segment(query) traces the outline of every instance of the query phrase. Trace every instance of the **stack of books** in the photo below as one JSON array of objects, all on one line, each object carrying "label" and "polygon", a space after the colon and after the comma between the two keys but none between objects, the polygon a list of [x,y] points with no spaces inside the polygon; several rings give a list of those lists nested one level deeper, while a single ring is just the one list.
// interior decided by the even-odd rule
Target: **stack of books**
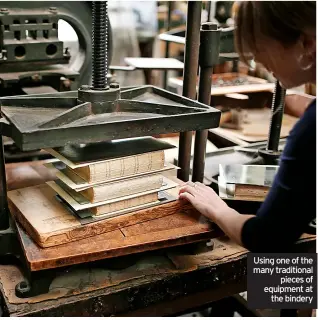
[{"label": "stack of books", "polygon": [[61,200],[80,218],[107,218],[144,208],[161,203],[163,191],[178,186],[175,182],[165,176],[165,173],[178,169],[175,165],[165,163],[165,150],[175,147],[174,146],[151,137],[127,139],[82,146],[68,146],[61,149],[47,149],[49,153],[55,157],[58,161],[52,164],[58,169],[56,181],[48,182],[49,186],[56,192]]},{"label": "stack of books", "polygon": [[[20,223],[27,232],[40,247],[50,247],[102,234],[113,230],[117,230],[119,225],[128,225],[145,221],[150,218],[168,215],[180,209],[176,189],[178,185],[176,178],[177,167],[172,164],[165,164],[165,150],[175,147],[151,137],[129,139],[117,140],[87,145],[69,146],[47,150],[56,158],[47,166],[54,166],[57,170],[57,179],[40,185],[14,190],[8,192],[8,202],[11,213],[15,220]],[[164,209],[156,210],[158,205]],[[113,218],[115,222],[109,220]]]},{"label": "stack of books", "polygon": [[270,165],[238,165],[234,164],[226,165],[219,164],[219,171],[218,183],[219,189],[219,196],[224,199],[232,200],[255,201],[261,202],[264,201],[274,181],[275,176],[278,170],[278,166]]}]

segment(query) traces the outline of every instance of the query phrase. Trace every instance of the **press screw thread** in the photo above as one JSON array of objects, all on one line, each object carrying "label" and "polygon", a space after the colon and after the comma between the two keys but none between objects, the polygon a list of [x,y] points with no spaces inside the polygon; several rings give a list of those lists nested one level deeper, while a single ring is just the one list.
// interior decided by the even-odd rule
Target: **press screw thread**
[{"label": "press screw thread", "polygon": [[107,1],[93,1],[92,6],[93,9],[92,14],[92,73],[92,84],[94,90],[107,89],[108,56],[107,40],[108,34],[108,5]]}]

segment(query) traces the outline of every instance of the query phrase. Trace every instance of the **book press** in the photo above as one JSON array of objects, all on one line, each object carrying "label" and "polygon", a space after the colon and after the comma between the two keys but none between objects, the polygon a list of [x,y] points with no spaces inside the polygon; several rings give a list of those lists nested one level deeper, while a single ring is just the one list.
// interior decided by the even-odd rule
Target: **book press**
[{"label": "book press", "polygon": [[[63,155],[63,148],[87,146],[93,146],[98,149],[107,148],[109,142],[124,139],[137,138],[136,149],[138,151],[138,138],[176,132],[180,133],[177,182],[189,181],[191,139],[192,131],[196,131],[192,180],[202,182],[204,176],[205,154],[208,129],[219,127],[221,112],[210,106],[213,67],[221,61],[237,60],[233,43],[233,28],[222,29],[213,23],[200,24],[201,2],[188,3],[188,13],[185,46],[183,92],[181,96],[151,85],[136,87],[122,87],[109,76],[111,49],[111,31],[108,19],[107,2],[92,2],[92,46],[91,57],[85,57],[84,69],[91,63],[92,85],[88,85],[89,79],[85,76],[80,82],[85,83],[76,90],[39,94],[20,95],[0,97],[1,110],[0,130],[2,137],[10,137],[22,152],[43,149],[57,151]],[[169,194],[169,189],[159,189],[159,200],[138,210],[127,210],[115,215],[88,220],[83,219],[84,212],[78,213],[70,202],[64,199],[61,193],[45,184],[26,192],[22,190],[7,191],[4,145],[0,149],[0,264],[18,264],[25,279],[15,286],[15,295],[20,298],[32,297],[47,293],[54,278],[72,266],[99,262],[108,267],[117,259],[134,254],[209,240],[220,235],[220,231],[203,218],[188,204],[180,204],[175,195]],[[60,42],[49,43],[51,35],[57,32],[56,18],[67,14],[52,8],[46,11],[47,21],[42,24],[33,22],[32,26],[15,23],[22,13],[3,9],[0,16],[0,33],[9,25],[7,40],[11,34],[28,28],[36,33],[48,26],[54,29],[48,31],[48,41],[43,41],[38,37],[33,48],[31,43],[24,47],[22,37],[18,54],[24,55],[26,50],[41,52],[38,48],[45,43],[47,50],[53,50],[54,63],[59,66],[71,58]],[[280,155],[279,147],[281,126],[284,107],[285,90],[276,82],[273,98],[270,130],[267,146],[259,149],[258,155],[248,164],[263,164],[276,165]],[[163,230],[138,237],[125,236],[119,241],[112,239],[112,235],[130,226],[140,224],[140,228],[150,219],[167,219],[173,214],[181,221],[187,217],[190,229],[179,227],[170,232]],[[40,236],[37,222],[31,221],[29,214],[41,216],[41,211],[54,210],[54,206],[74,223],[64,236]],[[70,78],[80,77],[85,73],[81,69],[74,75],[62,69],[54,71]],[[17,56],[16,45],[7,45],[6,58]],[[200,68],[197,102],[196,97],[196,77],[198,64]],[[29,20],[36,21],[38,12],[33,15],[29,12]],[[34,56],[34,61],[41,61],[40,53]],[[45,193],[52,195],[50,199],[41,198]],[[74,19],[74,25],[85,26]],[[57,157],[59,161],[51,164],[61,163],[61,157]],[[127,149],[125,156],[132,156]],[[83,31],[85,35],[87,41],[88,33]],[[156,151],[150,148],[147,152]]]}]

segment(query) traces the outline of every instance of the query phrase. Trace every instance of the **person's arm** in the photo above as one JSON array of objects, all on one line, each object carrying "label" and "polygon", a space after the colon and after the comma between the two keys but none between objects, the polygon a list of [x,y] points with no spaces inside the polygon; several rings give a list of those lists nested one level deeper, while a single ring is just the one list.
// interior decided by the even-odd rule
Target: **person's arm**
[{"label": "person's arm", "polygon": [[308,225],[316,216],[316,103],[314,102],[308,108],[304,115],[298,122],[290,133],[283,153],[281,157],[280,166],[272,187],[266,199],[258,211],[256,216],[246,221],[242,229],[242,243],[250,250],[256,252],[285,252],[290,250],[293,245],[306,230]]},{"label": "person's arm", "polygon": [[304,116],[297,124],[290,135],[281,159],[281,163],[273,185],[265,201],[262,205],[256,216],[241,215],[226,205],[212,189],[201,184],[192,184],[184,186],[180,191],[180,198],[189,200],[199,211],[217,224],[231,238],[251,251],[258,252],[284,252],[298,239],[305,230],[309,223],[316,215],[316,107],[315,104],[309,107]]},{"label": "person's arm", "polygon": [[241,237],[243,226],[245,225],[246,221],[256,216],[253,215],[244,215],[240,214],[236,211],[228,206],[211,188],[206,186],[201,183],[197,183],[193,184],[189,183],[180,188],[179,194],[179,198],[191,202],[195,208],[201,212],[205,216],[209,219],[217,224],[223,231],[227,235],[236,242],[243,246]]},{"label": "person's arm", "polygon": [[306,94],[302,93],[298,93],[296,94],[292,94],[286,95],[285,100],[285,111],[286,113],[295,117],[302,117],[307,108],[313,101],[316,97]]},{"label": "person's arm", "polygon": [[244,246],[243,242],[242,241],[242,231],[243,227],[247,221],[256,216],[254,215],[246,215],[240,214],[236,211],[230,208],[229,209],[225,214],[219,215],[217,215],[214,221],[222,230],[225,234],[229,236],[232,240],[239,244],[239,245]]}]

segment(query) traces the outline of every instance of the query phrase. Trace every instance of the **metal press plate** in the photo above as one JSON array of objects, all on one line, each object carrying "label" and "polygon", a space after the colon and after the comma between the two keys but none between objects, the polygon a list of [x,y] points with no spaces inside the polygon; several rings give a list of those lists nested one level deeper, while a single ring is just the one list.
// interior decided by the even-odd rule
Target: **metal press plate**
[{"label": "metal press plate", "polygon": [[[219,165],[245,165],[247,164],[258,156],[258,148],[265,148],[267,144],[266,140],[265,142],[261,142],[251,143],[243,147],[238,146],[232,147],[221,148],[218,150],[206,153],[205,162],[204,178],[206,184],[210,184],[219,174]],[[282,150],[284,149],[286,143],[286,139],[280,139],[279,145],[279,149]],[[190,171],[192,172],[193,162],[193,157],[191,157],[190,167]],[[173,164],[177,165],[178,161],[175,157]]]},{"label": "metal press plate", "polygon": [[[208,184],[212,182],[214,178],[216,178],[219,174],[219,164],[245,164],[253,159],[253,155],[251,155],[239,152],[235,152],[233,146],[228,148],[224,148],[211,152],[207,153],[205,159],[205,166],[204,173],[205,183]],[[193,166],[193,157],[191,157],[190,167],[190,171],[192,172]],[[175,166],[178,162],[177,159],[174,159]]]},{"label": "metal press plate", "polygon": [[[123,89],[115,111],[97,106],[81,107],[77,101],[77,92],[71,92],[66,95],[55,94],[31,95],[23,97],[9,97],[1,99],[2,127],[2,134],[11,137],[22,151],[63,146],[70,143],[75,144],[88,143],[143,136],[151,136],[159,134],[177,132],[200,130],[218,127],[220,118],[220,111],[198,102],[152,86],[143,86],[138,88],[128,89]],[[66,113],[70,115],[66,122],[62,115]],[[55,125],[43,125],[43,123],[50,123]],[[59,118],[64,120],[59,122]]]},{"label": "metal press plate", "polygon": [[273,183],[275,177],[279,167],[270,165],[249,165],[229,164],[231,165],[219,164],[219,171],[225,182],[231,184],[238,184],[251,185],[266,186],[270,187]]},{"label": "metal press plate", "polygon": [[199,103],[196,101],[186,98],[163,89],[148,85],[146,86],[136,87],[132,89],[127,90],[123,89],[121,93],[121,98],[126,99],[157,104],[172,105],[177,106],[200,107],[207,108],[207,106]]}]

